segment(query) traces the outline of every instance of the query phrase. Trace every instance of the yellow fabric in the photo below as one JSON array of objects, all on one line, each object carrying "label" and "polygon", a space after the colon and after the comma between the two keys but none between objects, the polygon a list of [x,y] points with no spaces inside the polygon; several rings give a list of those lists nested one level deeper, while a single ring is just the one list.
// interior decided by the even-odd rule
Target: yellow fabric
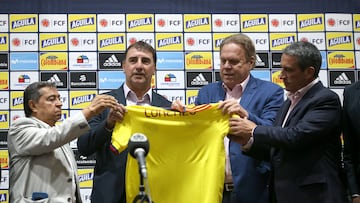
[{"label": "yellow fabric", "polygon": [[[182,113],[151,106],[126,106],[128,111],[122,123],[116,123],[112,137],[112,144],[119,152],[124,150],[127,146],[129,138],[135,133],[142,133],[147,136],[150,144],[150,149],[146,158],[146,162],[148,173],[149,186],[152,200],[156,203],[221,203],[224,179],[225,155],[223,140],[228,133],[229,129],[229,116],[222,115],[221,110],[218,110],[218,104],[208,104],[186,109],[186,112]],[[137,161],[129,155],[128,158],[126,172],[126,187],[127,203],[132,203],[135,197],[139,192],[139,185],[140,179],[138,169]]]}]

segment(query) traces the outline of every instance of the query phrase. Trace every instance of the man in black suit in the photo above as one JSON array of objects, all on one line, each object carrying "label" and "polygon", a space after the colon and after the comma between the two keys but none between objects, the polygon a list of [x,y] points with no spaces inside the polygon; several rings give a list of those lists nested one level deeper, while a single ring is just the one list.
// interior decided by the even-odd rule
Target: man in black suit
[{"label": "man in black suit", "polygon": [[318,77],[322,59],[320,52],[314,45],[308,42],[295,42],[284,49],[281,59],[282,70],[280,76],[283,81],[288,92],[288,98],[280,109],[273,126],[267,126],[257,125],[246,118],[231,118],[230,123],[231,139],[243,144],[243,150],[250,155],[264,159],[270,159],[272,170],[271,174],[270,189],[271,201],[281,203],[342,203],[347,201],[340,175],[341,167],[341,144],[340,140],[341,130],[341,104],[338,95],[322,85]]},{"label": "man in black suit", "polygon": [[123,69],[126,76],[126,81],[121,87],[108,93],[116,98],[121,105],[121,110],[115,111],[108,109],[101,114],[90,121],[91,130],[78,139],[78,149],[81,154],[87,156],[96,153],[96,165],[94,171],[93,188],[92,190],[91,201],[95,203],[125,203],[125,170],[128,151],[126,150],[118,155],[116,155],[110,150],[112,131],[116,122],[121,122],[124,116],[126,116],[126,110],[124,106],[129,105],[149,105],[163,107],[170,107],[172,103],[151,89],[151,80],[156,68],[156,52],[150,45],[142,41],[138,41],[128,47],[125,53],[125,58],[123,62]]},{"label": "man in black suit", "polygon": [[347,86],[344,90],[343,110],[344,114],[343,125],[344,147],[344,163],[347,180],[348,191],[351,196],[352,203],[360,203],[360,153],[360,148],[359,150],[360,142],[360,81],[357,82],[349,86]]}]

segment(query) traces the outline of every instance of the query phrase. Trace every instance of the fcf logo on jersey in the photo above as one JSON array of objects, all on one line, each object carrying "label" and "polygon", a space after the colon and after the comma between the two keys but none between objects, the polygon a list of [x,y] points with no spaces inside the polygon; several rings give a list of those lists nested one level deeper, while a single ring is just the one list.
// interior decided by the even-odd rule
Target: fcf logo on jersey
[{"label": "fcf logo on jersey", "polygon": [[35,14],[11,14],[10,17],[10,32],[38,32],[38,23],[37,25],[38,16]]},{"label": "fcf logo on jersey", "polygon": [[256,14],[243,14],[240,16],[241,22],[241,31],[244,32],[267,32],[268,30],[268,16],[264,14],[260,15]]},{"label": "fcf logo on jersey", "polygon": [[167,50],[182,51],[183,49],[183,34],[181,33],[171,33],[167,34],[163,33],[156,33],[156,50],[161,51]]},{"label": "fcf logo on jersey", "polygon": [[240,19],[239,15],[235,14],[213,14],[212,17],[212,31],[215,32],[240,32]]},{"label": "fcf logo on jersey", "polygon": [[297,17],[297,24],[298,32],[311,31],[324,31],[324,26],[325,28],[324,21],[324,15],[322,14],[298,14]]},{"label": "fcf logo on jersey", "polygon": [[97,18],[98,20],[97,24],[98,30],[98,32],[125,32],[125,14],[98,14]]},{"label": "fcf logo on jersey", "polygon": [[65,14],[39,14],[39,31],[42,32],[67,32],[67,15]]},{"label": "fcf logo on jersey", "polygon": [[94,14],[85,15],[69,14],[68,17],[69,26],[68,28],[69,32],[96,32],[96,23],[95,25],[96,19],[96,15]]},{"label": "fcf logo on jersey", "polygon": [[326,31],[352,31],[352,15],[350,14],[325,14],[326,26]]},{"label": "fcf logo on jersey", "polygon": [[67,34],[63,33],[50,34],[46,33],[40,33],[40,37],[39,35],[40,41],[40,51],[66,51],[68,47],[67,46]]},{"label": "fcf logo on jersey", "polygon": [[123,51],[126,49],[125,42],[125,34],[123,33],[118,34],[116,33],[98,33],[98,50],[101,51]]},{"label": "fcf logo on jersey", "polygon": [[153,32],[154,30],[154,22],[153,18],[154,18],[153,14],[127,14],[126,17],[127,22],[126,27],[128,32]]},{"label": "fcf logo on jersey", "polygon": [[326,33],[327,45],[327,49],[330,50],[353,50],[354,48],[353,37],[352,33],[348,32],[349,33],[343,32],[328,32]]},{"label": "fcf logo on jersey", "polygon": [[34,33],[17,33],[15,34],[10,34],[10,50],[13,51],[38,51],[38,34]]},{"label": "fcf logo on jersey", "polygon": [[211,16],[210,14],[206,15],[194,14],[184,14],[184,31],[187,32],[210,32],[211,30]]},{"label": "fcf logo on jersey", "polygon": [[270,46],[270,50],[282,50],[287,46],[292,43],[296,41],[296,33],[270,33],[270,40],[271,42]]},{"label": "fcf logo on jersey", "polygon": [[182,15],[180,14],[155,14],[155,28],[156,32],[182,32],[183,30],[183,24]]}]

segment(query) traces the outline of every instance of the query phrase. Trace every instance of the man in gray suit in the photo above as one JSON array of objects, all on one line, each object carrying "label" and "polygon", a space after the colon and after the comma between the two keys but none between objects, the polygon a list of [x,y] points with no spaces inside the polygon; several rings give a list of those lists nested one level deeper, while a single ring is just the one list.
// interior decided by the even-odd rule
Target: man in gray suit
[{"label": "man in gray suit", "polygon": [[119,107],[116,99],[109,95],[99,95],[94,98],[89,106],[85,108],[75,116],[67,118],[60,125],[54,125],[61,117],[61,110],[62,104],[60,100],[60,95],[53,83],[43,82],[36,82],[29,85],[24,91],[24,109],[26,117],[17,119],[10,127],[8,134],[8,147],[10,163],[10,184],[9,189],[10,197],[9,201],[13,203],[20,202],[30,202],[42,199],[42,202],[67,202],[80,203],[81,199],[79,189],[77,174],[77,168],[74,155],[68,143],[86,132],[90,129],[87,120],[100,113],[106,108],[110,108],[115,110]]}]

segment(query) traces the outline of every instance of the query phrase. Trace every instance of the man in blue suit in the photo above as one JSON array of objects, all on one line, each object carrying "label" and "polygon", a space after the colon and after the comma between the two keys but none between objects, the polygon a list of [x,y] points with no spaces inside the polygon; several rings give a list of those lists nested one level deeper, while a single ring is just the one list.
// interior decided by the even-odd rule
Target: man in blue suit
[{"label": "man in blue suit", "polygon": [[138,41],[128,47],[125,53],[125,59],[123,62],[123,67],[126,78],[125,83],[120,88],[110,91],[108,94],[116,98],[122,108],[116,112],[111,109],[106,109],[103,113],[94,118],[89,122],[91,130],[79,138],[77,143],[79,152],[83,155],[87,156],[96,153],[96,165],[94,171],[93,187],[92,191],[91,200],[94,203],[125,203],[125,171],[128,151],[126,150],[117,155],[110,150],[112,131],[116,122],[121,122],[126,113],[125,105],[149,105],[163,107],[170,107],[171,103],[162,96],[154,92],[151,88],[151,80],[156,68],[156,52],[150,45],[142,41]]},{"label": "man in blue suit", "polygon": [[[220,46],[220,75],[222,81],[210,84],[201,89],[195,102],[197,104],[213,103],[226,100],[226,105],[220,105],[226,111],[230,111],[239,115],[247,118],[260,125],[272,125],[277,112],[284,100],[283,89],[277,85],[270,82],[261,80],[253,77],[250,72],[255,66],[256,57],[255,46],[249,37],[243,34],[235,34],[224,39]],[[223,203],[266,203],[268,199],[269,163],[265,162],[243,155],[241,149],[241,145],[225,138],[224,142],[226,151],[226,169],[225,173],[226,177],[224,181]]]},{"label": "man in blue suit", "polygon": [[270,158],[263,156],[270,146],[271,155],[270,159],[272,168],[271,172],[270,193],[272,202],[285,203],[340,203],[347,202],[343,183],[341,179],[341,144],[340,140],[341,130],[341,105],[338,95],[322,85],[318,77],[322,59],[320,52],[314,45],[308,42],[295,42],[284,49],[281,59],[281,65],[282,69],[280,77],[284,82],[289,98],[280,109],[273,126],[259,125],[244,117],[230,119],[231,140],[247,145],[244,150],[250,155],[255,157]]}]

